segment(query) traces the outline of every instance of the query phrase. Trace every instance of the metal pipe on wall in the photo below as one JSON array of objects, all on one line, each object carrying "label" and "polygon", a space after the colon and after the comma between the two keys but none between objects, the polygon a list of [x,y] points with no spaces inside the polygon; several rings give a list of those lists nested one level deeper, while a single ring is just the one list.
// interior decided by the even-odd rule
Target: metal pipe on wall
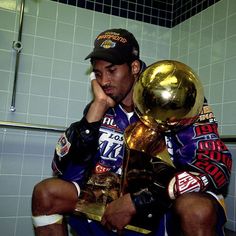
[{"label": "metal pipe on wall", "polygon": [[25,123],[17,122],[4,121],[0,121],[0,127],[6,128],[21,129],[25,129],[41,131],[59,132],[61,133],[65,131],[66,129],[66,127],[52,126],[36,124]]},{"label": "metal pipe on wall", "polygon": [[13,41],[13,45],[12,46],[13,48],[16,52],[16,56],[15,67],[14,76],[13,87],[11,104],[10,111],[14,112],[16,110],[15,106],[16,92],[17,81],[19,64],[20,54],[21,51],[23,46],[22,46],[21,38],[22,39],[23,20],[24,16],[25,0],[21,0],[20,11],[19,20],[19,24],[18,39],[17,41]]}]

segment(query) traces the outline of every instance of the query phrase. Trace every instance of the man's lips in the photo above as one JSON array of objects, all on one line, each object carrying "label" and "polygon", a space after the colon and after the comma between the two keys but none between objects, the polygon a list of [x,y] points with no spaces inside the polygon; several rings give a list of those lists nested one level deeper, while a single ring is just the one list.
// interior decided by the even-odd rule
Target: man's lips
[{"label": "man's lips", "polygon": [[103,91],[106,93],[104,94],[110,95],[108,94],[112,94],[113,90],[111,87],[105,87],[107,88],[103,88]]}]

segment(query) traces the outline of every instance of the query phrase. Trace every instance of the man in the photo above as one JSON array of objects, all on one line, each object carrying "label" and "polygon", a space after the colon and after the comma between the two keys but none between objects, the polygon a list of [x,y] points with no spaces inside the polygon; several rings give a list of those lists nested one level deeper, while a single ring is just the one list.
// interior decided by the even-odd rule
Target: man
[{"label": "man", "polygon": [[[80,194],[80,187],[84,182],[91,169],[95,166],[95,171],[99,173],[105,170],[121,173],[121,168],[124,148],[122,133],[129,123],[137,120],[137,116],[133,112],[132,89],[141,69],[141,62],[139,59],[139,47],[138,43],[132,34],[125,30],[121,29],[115,29],[106,31],[100,34],[95,41],[95,49],[93,53],[86,58],[90,58],[96,78],[96,80],[91,81],[94,94],[94,98],[85,112],[85,115],[81,121],[73,124],[60,138],[56,147],[55,157],[53,161],[53,165],[54,173],[59,175],[59,178],[53,178],[44,180],[35,186],[33,194],[32,204],[33,222],[34,222],[36,235],[66,235],[65,225],[62,222],[62,214],[66,213],[70,213],[74,210]],[[98,137],[103,145],[103,150],[101,150],[101,158],[96,163],[97,155]],[[112,136],[118,137],[117,141]]]},{"label": "man", "polygon": [[[123,132],[128,125],[139,120],[137,116],[133,111],[134,107],[132,99],[132,90],[140,72],[142,63],[139,58],[139,45],[131,33],[123,29],[111,29],[103,32],[97,36],[94,45],[94,50],[88,55],[86,59],[90,58],[93,69],[92,79],[91,83],[94,95],[94,99],[85,110],[83,118],[70,126],[58,141],[52,166],[55,174],[59,177],[44,180],[34,187],[32,202],[32,212],[36,235],[66,235],[66,228],[63,222],[63,214],[68,214],[73,212],[84,185],[92,174],[99,174],[109,172],[121,174],[124,151]],[[165,235],[165,228],[169,235],[177,235],[173,227],[179,225],[184,235],[217,235],[221,235],[225,219],[223,208],[217,200],[221,199],[229,181],[231,157],[225,145],[219,140],[215,122],[210,123],[206,118],[201,123],[189,127],[190,132],[186,130],[170,135],[166,138],[168,148],[174,150],[173,159],[178,171],[164,167],[161,173],[165,188],[159,188],[156,179],[153,184],[139,192],[128,193],[108,204],[102,219],[101,223],[71,215],[71,225],[79,235],[141,235],[133,231],[124,230],[125,226],[131,222],[136,216],[147,223],[152,222],[153,226],[153,235]],[[209,140],[212,136],[217,142],[216,146],[209,145],[201,149],[198,145],[202,140]],[[220,169],[225,178],[218,184],[215,177]],[[199,136],[196,141],[192,135],[189,140],[189,133],[193,134],[198,129]],[[157,219],[156,214],[159,210],[164,216]],[[190,148],[192,156],[184,159],[188,152]],[[181,192],[181,187],[186,187],[185,193]],[[172,219],[178,219],[178,224]]]}]

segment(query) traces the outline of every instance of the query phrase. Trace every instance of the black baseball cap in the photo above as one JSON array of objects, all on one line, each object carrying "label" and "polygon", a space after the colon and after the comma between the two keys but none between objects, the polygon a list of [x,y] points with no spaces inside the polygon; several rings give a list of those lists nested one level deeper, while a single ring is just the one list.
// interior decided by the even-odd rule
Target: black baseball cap
[{"label": "black baseball cap", "polygon": [[110,29],[103,32],[99,34],[96,38],[94,42],[94,48],[92,52],[85,58],[85,60],[90,58],[92,62],[95,59],[99,59],[107,61],[112,63],[116,65],[118,65],[131,62],[135,60],[139,60],[139,45],[133,34],[128,31],[124,29],[118,28],[120,29]]}]

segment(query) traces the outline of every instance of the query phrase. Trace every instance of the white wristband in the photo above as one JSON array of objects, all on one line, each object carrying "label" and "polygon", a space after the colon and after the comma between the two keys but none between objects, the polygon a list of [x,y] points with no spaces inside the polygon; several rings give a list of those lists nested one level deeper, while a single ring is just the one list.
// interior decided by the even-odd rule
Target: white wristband
[{"label": "white wristband", "polygon": [[96,78],[95,73],[93,72],[91,72],[89,78],[90,76],[90,81],[97,79]]}]

